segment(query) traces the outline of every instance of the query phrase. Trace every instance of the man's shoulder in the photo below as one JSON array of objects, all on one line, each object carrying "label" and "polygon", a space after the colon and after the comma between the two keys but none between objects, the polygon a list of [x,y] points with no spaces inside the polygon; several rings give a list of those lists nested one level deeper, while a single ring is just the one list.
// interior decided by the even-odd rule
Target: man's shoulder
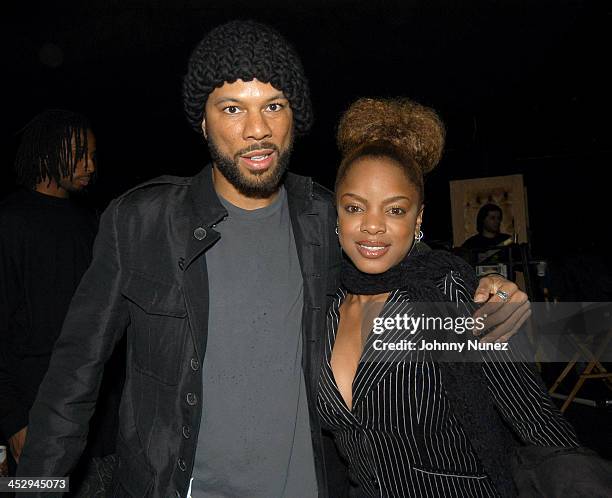
[{"label": "man's shoulder", "polygon": [[466,239],[462,245],[462,247],[469,248],[475,247],[479,247],[482,243],[482,238],[480,234],[476,234]]},{"label": "man's shoulder", "polygon": [[118,206],[138,206],[147,205],[153,203],[168,202],[172,199],[176,200],[187,192],[193,181],[194,177],[185,177],[170,175],[162,175],[139,184],[131,188],[116,198],[113,202]]},{"label": "man's shoulder", "polygon": [[27,218],[28,208],[28,197],[25,189],[20,189],[10,194],[0,201],[0,221],[4,224],[11,222],[21,224],[23,219]]},{"label": "man's shoulder", "polygon": [[329,189],[318,183],[313,181],[313,192],[314,196],[320,200],[334,204],[334,192]]},{"label": "man's shoulder", "polygon": [[187,188],[191,185],[194,177],[185,177],[170,175],[162,175],[143,182],[131,188],[119,196],[117,199],[129,199],[140,196],[144,197],[151,196],[168,195],[175,191]]},{"label": "man's shoulder", "polygon": [[311,177],[300,175],[293,173],[289,173],[286,180],[285,185],[288,190],[293,191],[303,192],[304,194],[309,193],[314,199],[334,204],[334,196],[333,192],[322,185],[314,181]]}]

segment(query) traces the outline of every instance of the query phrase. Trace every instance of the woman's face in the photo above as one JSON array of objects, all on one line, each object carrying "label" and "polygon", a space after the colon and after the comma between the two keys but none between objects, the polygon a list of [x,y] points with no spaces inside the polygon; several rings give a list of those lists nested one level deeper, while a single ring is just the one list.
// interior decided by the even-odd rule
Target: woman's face
[{"label": "woman's face", "polygon": [[382,273],[400,262],[411,248],[415,235],[419,232],[422,219],[423,209],[417,189],[395,161],[383,158],[364,157],[357,160],[350,166],[346,175],[339,185],[336,194],[338,214],[338,224],[339,240],[343,250],[361,272],[373,274]]}]

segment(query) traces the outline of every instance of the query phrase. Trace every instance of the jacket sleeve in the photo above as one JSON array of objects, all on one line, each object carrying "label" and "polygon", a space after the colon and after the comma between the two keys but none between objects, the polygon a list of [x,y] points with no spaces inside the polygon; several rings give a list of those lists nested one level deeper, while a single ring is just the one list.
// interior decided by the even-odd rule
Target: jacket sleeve
[{"label": "jacket sleeve", "polygon": [[28,409],[20,403],[15,377],[9,366],[8,356],[12,342],[9,337],[11,330],[10,323],[22,301],[24,293],[23,274],[21,223],[3,212],[0,216],[0,431],[7,439],[27,425],[28,417]]},{"label": "jacket sleeve", "polygon": [[28,434],[18,469],[18,476],[66,476],[78,460],[86,444],[89,420],[94,410],[105,363],[112,353],[115,345],[122,336],[129,322],[127,305],[121,294],[122,271],[118,245],[117,228],[117,201],[113,201],[102,216],[99,232],[94,245],[92,264],[83,277],[72,300],[60,335],[53,350],[49,368],[30,413]]},{"label": "jacket sleeve", "polygon": [[[492,352],[482,351],[483,359],[482,365],[489,391],[501,415],[514,430],[523,442],[537,446],[577,447],[579,443],[575,431],[551,400],[539,376],[525,358],[514,352],[511,338],[509,350]],[[461,304],[470,315],[476,310],[471,298],[475,290],[466,285],[460,274],[453,272],[444,281],[447,297],[453,301]]]}]

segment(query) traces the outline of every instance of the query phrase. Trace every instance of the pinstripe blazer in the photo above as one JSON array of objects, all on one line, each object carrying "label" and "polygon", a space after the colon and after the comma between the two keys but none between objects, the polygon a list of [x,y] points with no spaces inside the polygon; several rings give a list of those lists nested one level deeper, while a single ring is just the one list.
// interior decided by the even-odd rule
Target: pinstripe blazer
[{"label": "pinstripe blazer", "polygon": [[[499,495],[472,447],[446,396],[440,366],[424,351],[403,352],[401,356],[389,351],[379,351],[372,347],[378,336],[369,333],[353,383],[353,408],[349,410],[336,385],[330,363],[339,321],[339,308],[348,293],[340,288],[327,314],[326,342],[317,401],[317,409],[324,425],[333,432],[337,445],[348,463],[351,479],[357,486],[354,496],[384,497],[479,497]],[[483,396],[490,396],[501,415],[524,443],[545,446],[577,446],[578,442],[573,429],[557,410],[532,370],[524,362],[482,362],[488,390]],[[471,315],[473,311],[471,296],[459,274],[450,272],[436,284],[447,300],[456,304],[464,315]],[[415,313],[407,292],[401,289],[391,292],[379,316],[384,318]],[[405,331],[391,330],[385,333],[386,341],[393,342],[407,337]],[[424,335],[421,329],[408,338],[419,345]]]}]

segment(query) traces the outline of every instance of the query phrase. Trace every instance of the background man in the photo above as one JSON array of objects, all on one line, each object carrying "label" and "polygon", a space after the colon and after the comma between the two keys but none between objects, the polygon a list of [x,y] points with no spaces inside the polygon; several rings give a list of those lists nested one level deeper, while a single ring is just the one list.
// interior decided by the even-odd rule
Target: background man
[{"label": "background man", "polygon": [[38,115],[24,129],[15,164],[18,183],[24,187],[0,204],[0,335],[2,360],[0,364],[0,429],[9,442],[12,454],[18,462],[27,431],[28,413],[47,368],[53,345],[58,336],[71,298],[91,259],[91,251],[96,231],[95,214],[70,201],[70,195],[86,188],[95,172],[96,141],[85,116],[62,110],[51,110]]},{"label": "background man", "polygon": [[[74,194],[81,194],[94,179],[96,170],[96,141],[88,119],[80,114],[63,110],[48,110],[35,117],[24,129],[15,162],[17,181],[23,188],[5,200],[0,206],[0,430],[8,442],[15,462],[19,463],[28,428],[28,415],[48,366],[52,351],[74,291],[91,260],[92,249],[97,227],[97,218],[94,212],[73,201]],[[119,349],[105,378],[104,391],[92,422],[88,448],[72,483],[75,496],[91,496],[111,478],[118,402],[121,388],[123,360]]]},{"label": "background man", "polygon": [[[302,497],[343,495],[343,491],[333,487],[335,475],[314,406],[328,293],[336,292],[340,253],[334,230],[336,217],[331,194],[310,179],[286,173],[293,137],[306,132],[313,121],[308,87],[299,58],[283,38],[268,26],[249,21],[228,23],[211,31],[193,51],[184,85],[185,110],[192,126],[206,137],[213,162],[193,178],[162,177],[143,184],[113,201],[103,216],[92,263],[77,292],[32,415],[31,431],[22,460],[21,475],[67,475],[82,448],[88,418],[95,404],[101,366],[127,328],[128,344],[128,371],[122,403],[118,448],[121,460],[113,496],[186,497],[190,487],[192,496]],[[485,298],[502,286],[516,301],[525,299],[512,283],[490,278],[478,290]],[[496,336],[511,333],[521,318],[513,314]],[[86,337],[79,337],[84,328],[90,330]]]},{"label": "background man", "polygon": [[503,216],[501,208],[494,204],[489,203],[482,206],[477,215],[477,234],[469,238],[464,242],[463,247],[469,249],[486,249],[499,246],[512,237],[508,234],[502,233],[500,229]]}]

